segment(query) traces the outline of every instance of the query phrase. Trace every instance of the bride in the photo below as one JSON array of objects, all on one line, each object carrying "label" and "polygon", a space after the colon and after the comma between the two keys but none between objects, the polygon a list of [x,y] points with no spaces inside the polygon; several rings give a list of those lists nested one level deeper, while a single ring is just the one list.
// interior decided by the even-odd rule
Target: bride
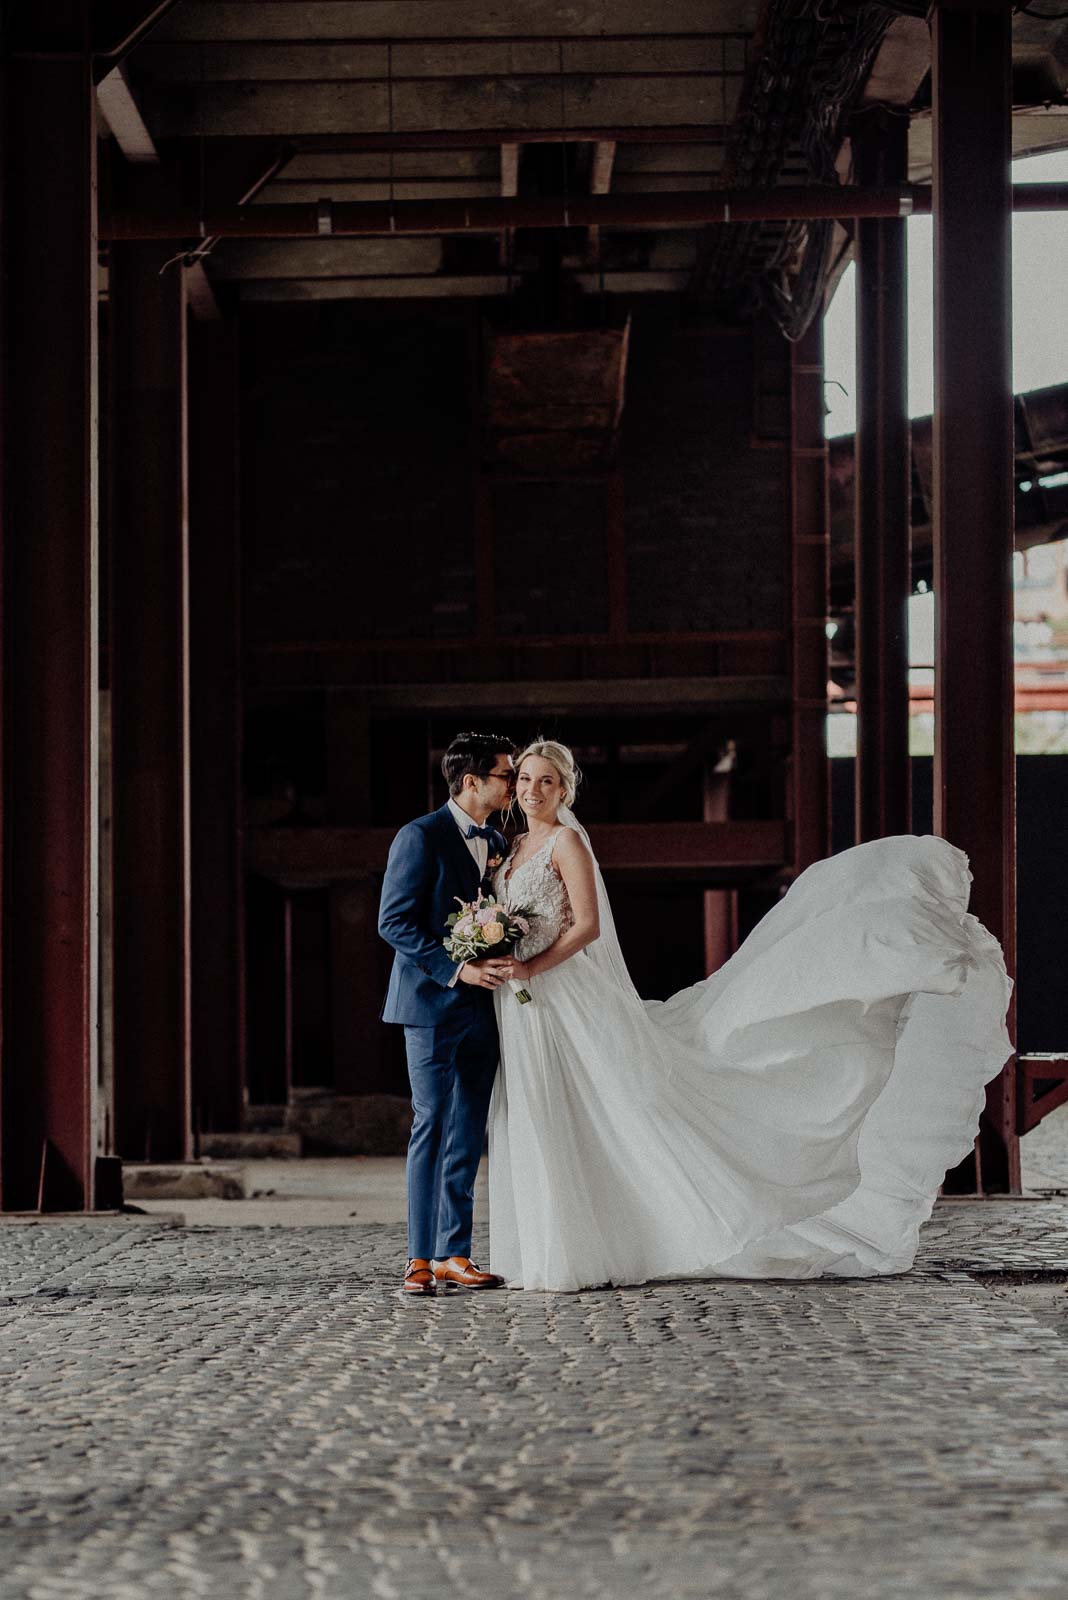
[{"label": "bride", "polygon": [[508,985],[495,992],[501,1054],[489,1121],[491,1267],[517,1288],[557,1291],[687,1277],[866,1276],[908,1270],[945,1171],[969,1153],[988,1083],[1012,1049],[1004,1024],[1010,987],[997,941],[966,911],[970,878],[964,854],[938,837],[897,836],[859,846],[809,867],[719,972],[662,1002],[642,1002],[630,981],[589,837],[571,812],[579,776],[570,750],[553,741],[530,744],[516,763],[516,799],[528,823],[493,879],[498,899],[537,918],[515,951],[513,976],[532,998],[523,1005]]}]

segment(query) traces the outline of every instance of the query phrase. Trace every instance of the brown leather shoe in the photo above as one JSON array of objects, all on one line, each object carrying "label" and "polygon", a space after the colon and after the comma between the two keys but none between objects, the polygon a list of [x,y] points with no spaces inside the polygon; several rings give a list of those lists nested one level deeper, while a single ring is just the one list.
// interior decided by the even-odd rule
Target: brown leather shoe
[{"label": "brown leather shoe", "polygon": [[445,1260],[433,1261],[431,1265],[434,1278],[438,1284],[446,1284],[473,1290],[502,1288],[505,1280],[497,1275],[481,1270],[468,1258],[454,1256]]},{"label": "brown leather shoe", "polygon": [[417,1295],[429,1295],[435,1292],[435,1280],[429,1261],[424,1258],[410,1258],[407,1262],[401,1289],[404,1294]]}]

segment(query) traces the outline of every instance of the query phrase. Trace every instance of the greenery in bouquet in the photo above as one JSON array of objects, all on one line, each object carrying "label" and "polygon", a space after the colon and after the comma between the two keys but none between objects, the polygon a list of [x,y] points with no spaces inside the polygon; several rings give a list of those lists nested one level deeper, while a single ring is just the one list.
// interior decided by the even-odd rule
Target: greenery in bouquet
[{"label": "greenery in bouquet", "polygon": [[480,895],[475,901],[466,903],[458,900],[459,909],[445,920],[450,931],[444,941],[445,951],[457,964],[477,961],[486,957],[507,952],[531,929],[531,913],[507,907],[488,897]]},{"label": "greenery in bouquet", "polygon": [[[444,949],[455,963],[476,962],[488,956],[506,953],[530,930],[533,914],[529,910],[504,906],[489,897],[480,895],[474,902],[457,902],[460,909],[446,919],[450,932],[444,940]],[[530,992],[515,980],[509,980],[509,985],[520,1004],[529,1004],[532,998]]]}]

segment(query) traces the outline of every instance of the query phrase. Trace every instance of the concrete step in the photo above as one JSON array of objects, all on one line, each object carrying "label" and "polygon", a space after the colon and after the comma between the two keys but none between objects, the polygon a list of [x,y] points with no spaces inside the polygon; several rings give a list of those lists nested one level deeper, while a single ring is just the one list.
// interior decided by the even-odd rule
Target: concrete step
[{"label": "concrete step", "polygon": [[216,1159],[299,1159],[304,1151],[301,1133],[293,1131],[236,1131],[200,1134],[199,1145],[201,1156]]},{"label": "concrete step", "polygon": [[295,1087],[287,1113],[287,1128],[303,1136],[305,1150],[310,1155],[404,1156],[412,1121],[412,1106],[407,1097],[380,1094],[358,1095],[337,1094],[331,1089]]},{"label": "concrete step", "polygon": [[284,1130],[288,1107],[284,1104],[253,1104],[245,1107],[242,1116],[242,1131],[262,1133]]},{"label": "concrete step", "polygon": [[126,1200],[150,1199],[243,1199],[245,1195],[244,1169],[238,1164],[192,1163],[123,1163],[123,1192]]}]

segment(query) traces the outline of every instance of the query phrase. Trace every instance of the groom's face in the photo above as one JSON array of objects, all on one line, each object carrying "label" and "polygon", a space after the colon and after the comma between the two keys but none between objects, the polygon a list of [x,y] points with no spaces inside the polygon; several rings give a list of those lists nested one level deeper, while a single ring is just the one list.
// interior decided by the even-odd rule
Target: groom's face
[{"label": "groom's face", "polygon": [[475,778],[471,775],[477,788],[477,797],[480,805],[488,815],[505,807],[510,799],[515,779],[512,758],[509,752],[498,752],[488,775],[482,778]]}]

